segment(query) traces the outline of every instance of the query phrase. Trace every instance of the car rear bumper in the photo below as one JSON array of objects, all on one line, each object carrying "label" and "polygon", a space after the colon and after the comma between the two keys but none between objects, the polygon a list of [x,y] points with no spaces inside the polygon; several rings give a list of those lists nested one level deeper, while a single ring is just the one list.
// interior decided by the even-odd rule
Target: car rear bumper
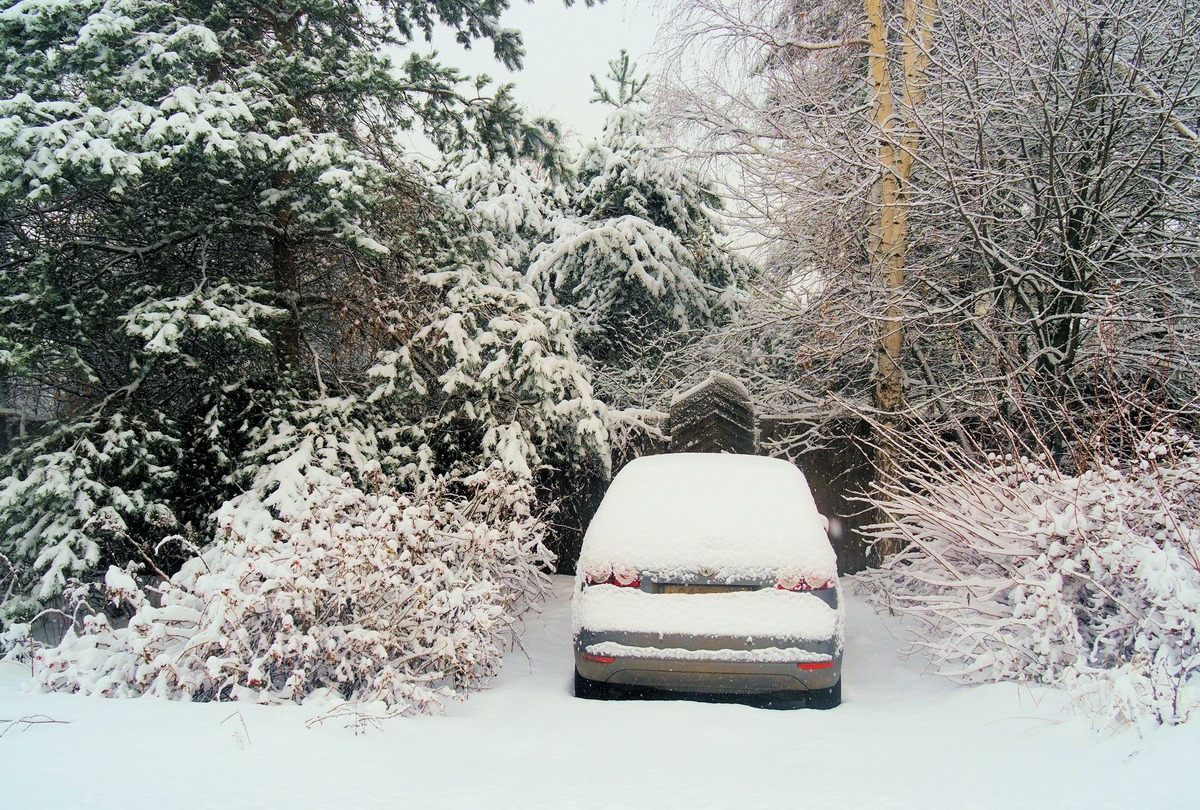
[{"label": "car rear bumper", "polygon": [[636,638],[644,634],[599,634],[582,630],[575,640],[575,664],[579,675],[592,681],[686,692],[752,694],[803,691],[833,687],[841,678],[841,646],[834,638],[800,643],[781,639],[739,639],[715,637],[674,637]]}]

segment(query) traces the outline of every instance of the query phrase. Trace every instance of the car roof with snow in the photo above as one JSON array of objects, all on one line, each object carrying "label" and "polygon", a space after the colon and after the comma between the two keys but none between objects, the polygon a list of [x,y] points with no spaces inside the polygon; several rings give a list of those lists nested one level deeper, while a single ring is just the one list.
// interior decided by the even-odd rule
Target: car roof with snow
[{"label": "car roof with snow", "polygon": [[762,574],[783,569],[836,577],[836,559],[803,473],[788,461],[760,456],[725,454],[680,453],[643,457],[630,462],[613,480],[586,534],[579,563],[580,572],[615,564],[636,566],[640,570],[662,571],[707,568],[727,576]]}]

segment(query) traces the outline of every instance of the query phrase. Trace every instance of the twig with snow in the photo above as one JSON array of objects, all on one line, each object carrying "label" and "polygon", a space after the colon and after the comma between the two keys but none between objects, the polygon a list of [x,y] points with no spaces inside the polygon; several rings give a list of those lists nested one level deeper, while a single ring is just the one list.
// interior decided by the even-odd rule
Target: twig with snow
[{"label": "twig with snow", "polygon": [[19,727],[22,731],[26,731],[31,727],[35,725],[54,724],[67,724],[71,721],[58,720],[45,715],[39,714],[37,715],[28,715],[24,717],[16,719],[6,719],[0,718],[0,725],[6,724],[4,728],[0,732],[0,738],[4,737],[9,731]]}]

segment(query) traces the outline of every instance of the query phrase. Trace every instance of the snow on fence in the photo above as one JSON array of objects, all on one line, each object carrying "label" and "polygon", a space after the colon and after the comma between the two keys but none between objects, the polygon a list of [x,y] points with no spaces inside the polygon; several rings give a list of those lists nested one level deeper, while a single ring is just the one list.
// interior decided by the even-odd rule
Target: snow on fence
[{"label": "snow on fence", "polygon": [[741,382],[726,374],[713,372],[703,381],[674,398],[670,407],[669,426],[670,452],[723,452],[753,454],[758,452],[758,443],[755,408],[749,392]]}]

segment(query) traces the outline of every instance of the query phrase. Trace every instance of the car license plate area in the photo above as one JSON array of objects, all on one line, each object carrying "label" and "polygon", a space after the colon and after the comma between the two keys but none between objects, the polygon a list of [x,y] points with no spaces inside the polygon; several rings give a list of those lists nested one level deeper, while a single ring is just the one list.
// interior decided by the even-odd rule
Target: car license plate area
[{"label": "car license plate area", "polygon": [[689,584],[665,583],[661,586],[661,593],[670,594],[707,594],[740,592],[754,589],[753,587],[734,585]]}]

